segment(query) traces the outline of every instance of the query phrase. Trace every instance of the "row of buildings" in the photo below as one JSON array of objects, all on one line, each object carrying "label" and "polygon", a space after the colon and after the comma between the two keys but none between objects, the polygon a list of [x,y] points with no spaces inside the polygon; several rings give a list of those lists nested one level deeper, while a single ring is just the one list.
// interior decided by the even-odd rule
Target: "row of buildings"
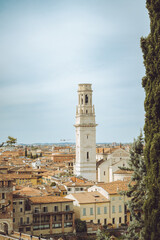
[{"label": "row of buildings", "polygon": [[[130,221],[126,206],[127,199],[119,193],[122,190],[126,190],[128,185],[128,181],[117,181],[110,183],[87,184],[85,189],[83,183],[78,183],[79,190],[76,183],[72,183],[73,190],[70,186],[66,187],[66,193],[63,197],[57,196],[51,193],[47,193],[42,190],[28,187],[22,188],[19,190],[15,190],[13,179],[9,179],[5,176],[1,176],[0,181],[0,192],[1,196],[0,205],[1,212],[0,217],[0,228],[2,232],[10,233],[14,230],[15,231],[26,233],[32,235],[39,236],[40,234],[43,236],[48,236],[56,234],[60,234],[75,233],[75,219],[79,219],[86,222],[90,227],[95,225],[99,226],[106,225],[114,227],[119,227],[123,224],[127,223]],[[92,232],[92,228],[88,231]]]}]

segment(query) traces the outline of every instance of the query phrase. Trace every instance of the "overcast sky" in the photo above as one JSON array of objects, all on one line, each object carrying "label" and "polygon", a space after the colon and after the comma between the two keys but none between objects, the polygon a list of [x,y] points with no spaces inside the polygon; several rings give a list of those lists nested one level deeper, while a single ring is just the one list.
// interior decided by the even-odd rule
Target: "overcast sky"
[{"label": "overcast sky", "polygon": [[75,127],[74,129],[76,106],[78,102],[77,91],[79,83],[91,83],[93,90],[93,102],[95,106],[97,127],[97,142],[132,142],[136,138],[144,124],[144,91],[141,85],[141,80],[145,73],[140,45],[140,37],[149,35],[149,19],[147,10],[145,6],[145,0],[22,0],[0,0],[0,142],[5,141],[9,135],[17,138],[18,143],[53,142],[60,142],[60,138],[75,142]]}]

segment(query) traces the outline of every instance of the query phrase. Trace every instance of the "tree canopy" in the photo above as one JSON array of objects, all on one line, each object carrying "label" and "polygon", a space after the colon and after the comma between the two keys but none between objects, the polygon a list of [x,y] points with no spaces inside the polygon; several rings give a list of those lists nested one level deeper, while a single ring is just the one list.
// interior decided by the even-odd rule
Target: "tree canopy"
[{"label": "tree canopy", "polygon": [[143,235],[144,229],[144,221],[142,215],[143,215],[143,211],[142,210],[145,198],[146,192],[145,179],[146,169],[144,161],[143,152],[143,146],[144,142],[143,141],[142,134],[141,132],[139,136],[136,141],[135,139],[131,147],[130,152],[129,168],[125,169],[127,168],[124,167],[120,169],[128,170],[132,170],[133,172],[130,183],[128,186],[128,190],[127,191],[123,191],[122,194],[127,196],[130,200],[128,202],[128,208],[130,212],[131,220],[128,227],[127,232],[124,236],[124,239],[129,240],[127,239],[137,240],[144,239]]},{"label": "tree canopy", "polygon": [[146,198],[144,205],[144,211],[145,233],[145,240],[160,240],[160,0],[146,0],[146,6],[148,10],[150,19],[150,31],[149,35],[145,38],[141,38],[141,46],[143,54],[144,62],[146,73],[142,80],[142,85],[145,91],[145,100],[144,105],[146,114],[145,115],[145,123],[144,127],[145,139],[145,149],[144,153],[146,168],[146,177],[147,193]]},{"label": "tree canopy", "polygon": [[17,142],[17,139],[13,137],[9,136],[8,135],[8,140],[6,141],[7,145],[12,146]]}]

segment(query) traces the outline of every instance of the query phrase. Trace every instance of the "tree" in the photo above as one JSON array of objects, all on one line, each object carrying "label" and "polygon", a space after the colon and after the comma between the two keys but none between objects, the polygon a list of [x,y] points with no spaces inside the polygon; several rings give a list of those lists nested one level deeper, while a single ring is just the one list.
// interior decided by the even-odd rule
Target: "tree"
[{"label": "tree", "polygon": [[142,210],[145,198],[146,193],[146,189],[145,180],[146,170],[143,153],[143,143],[142,132],[141,132],[138,138],[133,143],[131,147],[130,152],[129,168],[124,167],[120,169],[130,170],[134,171],[133,172],[131,180],[128,186],[128,190],[127,191],[123,191],[122,194],[125,195],[131,199],[131,200],[128,201],[128,209],[129,209],[132,221],[130,221],[130,223],[126,233],[124,239],[128,240],[129,239],[135,240],[144,239],[143,235],[144,229],[144,221],[142,217]]},{"label": "tree", "polygon": [[147,174],[146,178],[147,192],[147,198],[144,204],[144,212],[145,234],[145,240],[156,240],[160,239],[160,0],[146,0],[146,6],[148,10],[150,19],[150,31],[149,35],[145,38],[141,38],[141,46],[143,54],[144,62],[146,73],[142,80],[142,85],[145,91],[145,100],[144,105],[146,114],[145,115],[145,123],[144,127],[145,139],[145,149],[144,154]]},{"label": "tree", "polygon": [[3,147],[4,143],[3,141],[0,145],[0,147]]},{"label": "tree", "polygon": [[75,224],[76,232],[78,233],[82,233],[87,232],[87,228],[86,221],[83,221],[79,219],[75,219]]},{"label": "tree", "polygon": [[10,136],[8,136],[8,140],[6,141],[7,145],[12,146],[17,142],[17,139]]},{"label": "tree", "polygon": [[98,229],[96,233],[96,240],[110,240],[110,234],[104,229],[102,230]]}]

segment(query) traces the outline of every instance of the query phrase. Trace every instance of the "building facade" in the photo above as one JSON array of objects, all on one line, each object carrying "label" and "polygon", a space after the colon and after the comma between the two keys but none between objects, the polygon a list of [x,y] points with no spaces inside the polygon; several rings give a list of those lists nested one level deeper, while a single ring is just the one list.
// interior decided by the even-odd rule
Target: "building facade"
[{"label": "building facade", "polygon": [[96,127],[97,125],[95,121],[95,114],[94,105],[92,105],[92,91],[91,84],[79,84],[78,89],[78,105],[76,108],[76,122],[75,126],[76,130],[76,156],[75,171],[74,171],[77,176],[81,176],[87,179],[91,180],[96,181]]},{"label": "building facade", "polygon": [[42,235],[43,236],[58,234],[72,233],[74,230],[74,220],[73,201],[65,198],[53,196],[26,197],[18,196],[15,195],[13,203],[14,205],[13,226],[15,231],[26,233],[30,235],[38,236]]},{"label": "building facade", "polygon": [[13,193],[12,195],[13,189],[13,181],[8,179],[4,176],[1,176],[0,179],[0,232],[4,233],[9,234],[12,232],[13,228]]}]

